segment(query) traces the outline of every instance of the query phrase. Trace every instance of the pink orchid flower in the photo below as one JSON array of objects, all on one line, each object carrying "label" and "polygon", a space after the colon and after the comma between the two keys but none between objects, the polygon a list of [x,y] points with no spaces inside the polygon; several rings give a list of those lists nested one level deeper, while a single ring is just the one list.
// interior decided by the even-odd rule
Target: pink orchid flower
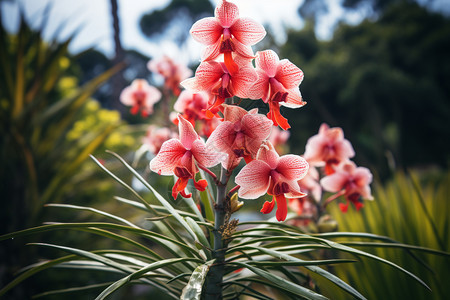
[{"label": "pink orchid flower", "polygon": [[[174,110],[180,112],[185,119],[189,121],[192,125],[197,127],[198,131],[202,136],[209,137],[218,125],[221,123],[218,118],[208,118],[206,115],[206,111],[210,97],[206,92],[193,92],[189,90],[184,90],[179,97],[174,105]],[[178,120],[175,112],[174,117],[170,117],[172,121],[176,124],[178,124]]]},{"label": "pink orchid flower", "polygon": [[325,173],[328,175],[334,173],[334,168],[342,162],[345,162],[355,155],[353,148],[350,142],[344,138],[344,134],[342,129],[338,127],[330,128],[327,124],[323,123],[320,127],[318,134],[309,138],[305,147],[305,152],[304,157],[312,166],[325,166]]},{"label": "pink orchid flower", "polygon": [[163,143],[168,140],[177,136],[177,134],[173,132],[168,128],[166,127],[160,128],[153,125],[150,125],[148,129],[147,130],[146,136],[143,138],[143,142],[147,147],[149,151],[156,155],[160,150],[162,146]]},{"label": "pink orchid flower", "polygon": [[217,58],[220,54],[224,54],[224,61],[231,73],[237,72],[238,68],[233,59],[232,53],[244,58],[253,59],[253,53],[251,46],[263,39],[266,34],[265,29],[261,25],[249,18],[240,18],[237,5],[224,0],[215,8],[215,17],[204,18],[196,22],[191,28],[190,33],[195,40],[207,46],[202,57],[204,61],[209,61]]},{"label": "pink orchid flower", "polygon": [[230,105],[226,105],[224,109],[224,119],[209,138],[206,144],[208,148],[216,150],[227,154],[227,158],[222,162],[222,166],[228,170],[232,170],[238,165],[243,157],[248,163],[255,157],[262,143],[269,136],[272,126],[272,122],[263,115],[257,113],[257,108],[248,112],[244,109],[238,106]]},{"label": "pink orchid flower", "polygon": [[242,98],[247,98],[247,92],[256,80],[257,79],[257,75],[250,62],[245,62],[241,60],[237,60],[241,66],[238,71],[234,73],[230,73],[225,63],[214,61],[210,61],[202,62],[195,72],[195,77],[184,80],[181,84],[182,86],[195,92],[208,91],[215,96],[215,102],[211,104],[207,111],[207,116],[211,117],[218,112],[225,99],[235,96]]},{"label": "pink orchid flower", "polygon": [[181,93],[180,82],[185,79],[191,76],[193,72],[183,64],[177,63],[174,60],[167,56],[163,56],[163,57],[155,59],[150,60],[147,65],[148,69],[153,72],[158,73],[164,77],[165,81],[165,86],[171,90],[177,96]]},{"label": "pink orchid flower", "polygon": [[292,108],[297,108],[305,105],[307,103],[303,101],[299,88],[304,76],[303,72],[296,66],[287,59],[279,60],[278,55],[272,50],[257,52],[255,61],[256,65],[256,71],[258,75],[258,79],[247,93],[250,99],[260,99],[269,104],[269,110],[268,117],[273,121],[275,125],[287,130],[290,126],[285,118],[280,114],[280,105]]},{"label": "pink orchid flower", "polygon": [[174,110],[182,114],[185,119],[189,121],[194,125],[196,120],[201,120],[206,118],[205,111],[207,107],[209,98],[207,93],[203,92],[193,92],[189,90],[182,91],[174,105]]},{"label": "pink orchid flower", "polygon": [[183,197],[190,197],[191,195],[186,195],[184,191],[190,178],[193,179],[195,188],[201,191],[205,191],[207,184],[206,180],[195,181],[195,175],[198,171],[197,167],[206,168],[217,165],[221,156],[217,153],[212,152],[207,149],[205,144],[195,131],[191,123],[185,119],[180,115],[178,115],[179,125],[179,139],[174,138],[164,142],[157,156],[150,161],[150,169],[155,172],[161,175],[176,175],[178,178],[172,189],[172,195],[175,200],[180,192]]},{"label": "pink orchid flower", "polygon": [[267,193],[273,196],[272,202],[266,201],[260,211],[265,214],[269,213],[273,210],[276,201],[277,206],[276,217],[278,221],[285,221],[287,214],[287,204],[286,197],[291,198],[296,198],[306,196],[306,194],[302,193],[299,186],[298,181],[305,176],[308,170],[309,166],[305,159],[296,155],[285,155],[280,157],[269,142],[265,142],[261,147],[258,152],[255,160],[244,166],[234,180],[240,187],[238,194],[240,198],[249,199],[255,199]]},{"label": "pink orchid flower", "polygon": [[153,113],[153,105],[158,102],[161,98],[161,92],[156,88],[148,84],[146,80],[142,79],[135,79],[131,84],[122,91],[120,96],[120,100],[123,104],[128,106],[132,106],[131,111],[132,114],[137,114],[141,109],[142,116],[145,117]]},{"label": "pink orchid flower", "polygon": [[320,183],[325,190],[336,194],[327,199],[327,204],[340,196],[344,195],[347,201],[347,204],[340,203],[340,208],[343,212],[347,212],[349,201],[354,204],[358,211],[363,205],[360,199],[361,198],[368,200],[373,200],[371,193],[370,184],[372,181],[372,174],[366,167],[357,167],[353,162],[349,161],[338,166],[333,174],[327,176],[321,179]]}]

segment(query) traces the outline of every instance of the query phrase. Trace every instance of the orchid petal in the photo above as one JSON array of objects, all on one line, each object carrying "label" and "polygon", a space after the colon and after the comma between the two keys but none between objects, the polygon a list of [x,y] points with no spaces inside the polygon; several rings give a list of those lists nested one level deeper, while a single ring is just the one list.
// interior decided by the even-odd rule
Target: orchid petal
[{"label": "orchid petal", "polygon": [[202,60],[205,61],[209,61],[217,58],[220,54],[220,50],[221,40],[219,39],[216,43],[209,45],[211,46],[206,47],[202,55]]},{"label": "orchid petal", "polygon": [[327,176],[326,176],[320,180],[320,184],[321,184],[324,190],[335,193],[336,192],[338,192],[344,188],[345,184],[347,181],[347,176],[345,173],[337,172],[331,175]]},{"label": "orchid petal", "polygon": [[196,139],[192,144],[191,152],[195,160],[201,165],[208,168],[212,167],[216,165],[223,160],[223,154],[219,152],[210,150],[201,139]]},{"label": "orchid petal", "polygon": [[257,43],[262,40],[266,36],[266,32],[263,26],[253,20],[249,18],[240,18],[234,22],[234,23],[230,28],[232,35],[242,43],[246,45],[253,45]]},{"label": "orchid petal", "polygon": [[298,87],[295,87],[295,88],[288,90],[288,94],[285,102],[280,102],[280,105],[291,108],[298,108],[303,106],[307,104],[306,103],[303,99],[299,90]]},{"label": "orchid petal", "polygon": [[302,81],[304,76],[303,71],[296,66],[287,59],[283,59],[278,64],[276,73],[275,78],[287,89],[298,88]]},{"label": "orchid petal", "polygon": [[213,61],[208,61],[200,64],[196,71],[195,75],[196,81],[194,86],[197,91],[209,90],[218,83],[221,78],[224,74],[223,68],[220,63]]},{"label": "orchid petal", "polygon": [[276,171],[280,173],[289,180],[295,180],[297,181],[301,179],[306,176],[307,172],[308,172],[309,166],[308,162],[303,158],[301,156],[289,154],[290,155],[285,155],[281,157],[278,161],[278,165],[277,166]]},{"label": "orchid petal", "polygon": [[262,208],[261,208],[260,212],[264,213],[262,214],[267,214],[271,212],[275,206],[276,201],[273,198],[272,201],[265,201]]},{"label": "orchid petal", "polygon": [[269,174],[270,174],[271,169],[269,165],[263,161],[254,160],[242,168],[238,175],[236,176],[235,181],[240,187],[238,193],[239,197],[246,199],[254,199],[259,197],[265,194],[269,188],[270,178]]},{"label": "orchid petal", "polygon": [[233,44],[235,48],[235,50],[234,50],[237,54],[246,59],[252,59],[254,58],[254,54],[252,48],[242,43],[239,40],[235,39],[233,40]]},{"label": "orchid petal", "polygon": [[277,207],[276,216],[277,220],[280,221],[280,222],[285,220],[287,216],[287,200],[284,195],[276,195],[274,197],[277,203]]},{"label": "orchid petal", "polygon": [[220,38],[224,30],[215,17],[208,17],[200,20],[194,23],[190,31],[190,32],[195,41],[208,45],[211,45],[217,42]]},{"label": "orchid petal", "polygon": [[242,119],[241,123],[242,129],[249,138],[255,139],[259,139],[264,140],[268,138],[271,132],[272,128],[272,121],[265,116],[261,114],[253,114],[247,113]]},{"label": "orchid petal", "polygon": [[234,94],[239,97],[242,98],[247,98],[248,90],[252,87],[253,83],[257,80],[258,77],[255,70],[252,68],[241,68],[237,73],[232,76],[232,85],[234,90]]},{"label": "orchid petal", "polygon": [[265,97],[269,92],[269,78],[265,72],[261,70],[257,69],[256,68],[256,72],[258,76],[258,78],[254,83],[249,89],[247,93],[248,98],[253,99],[263,99],[263,101],[267,103],[268,99],[264,99]]},{"label": "orchid petal", "polygon": [[155,172],[161,175],[174,175],[173,171],[179,164],[180,166],[180,161],[183,156],[187,151],[178,139],[170,139],[162,144],[161,148],[156,157],[153,158],[150,162],[150,169]]},{"label": "orchid petal", "polygon": [[200,87],[202,86],[198,85],[197,81],[195,77],[191,77],[193,78],[189,78],[184,80],[179,84],[182,86],[186,89],[189,90],[196,92],[202,91]]},{"label": "orchid petal", "polygon": [[248,114],[248,112],[244,109],[238,106],[234,105],[226,105],[224,109],[224,121],[228,121],[232,123],[239,122],[243,119],[244,116]]},{"label": "orchid petal", "polygon": [[266,50],[264,51],[260,51],[256,53],[256,57],[255,61],[257,69],[261,69],[266,73],[268,77],[274,77],[276,74],[279,61],[278,55],[273,51],[271,50]]},{"label": "orchid petal", "polygon": [[234,4],[226,1],[223,1],[216,7],[215,12],[215,16],[222,27],[227,28],[231,27],[236,20],[239,19],[239,11],[237,5]]},{"label": "orchid petal", "polygon": [[271,168],[271,169],[275,169],[277,167],[278,163],[279,156],[277,152],[275,150],[273,146],[269,141],[265,141],[261,146],[257,154],[256,159],[261,160],[267,163]]},{"label": "orchid petal", "polygon": [[308,194],[302,192],[298,183],[298,181],[294,180],[286,180],[285,183],[287,183],[289,187],[289,192],[285,194],[286,197],[291,198],[299,198],[304,197]]},{"label": "orchid petal", "polygon": [[190,150],[192,146],[192,143],[199,138],[198,134],[195,131],[192,124],[179,114],[178,116],[179,124],[178,123],[180,140],[183,146],[188,150]]}]

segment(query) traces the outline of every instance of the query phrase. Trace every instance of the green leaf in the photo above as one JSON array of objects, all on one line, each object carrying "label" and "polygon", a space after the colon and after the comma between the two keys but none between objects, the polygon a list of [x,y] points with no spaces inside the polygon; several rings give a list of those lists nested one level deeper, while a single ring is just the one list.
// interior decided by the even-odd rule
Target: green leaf
[{"label": "green leaf", "polygon": [[[148,212],[155,212],[153,211],[168,213],[168,211],[164,206],[156,205],[148,205],[153,209],[151,210],[150,210],[143,204],[132,200],[117,196],[113,198],[119,201],[130,205],[138,209]],[[197,216],[194,214],[179,210],[176,211],[182,216],[186,217],[190,217],[195,220],[196,218],[197,220]]]},{"label": "green leaf", "polygon": [[82,229],[88,227],[94,227],[112,229],[117,229],[135,233],[139,235],[150,239],[156,242],[169,251],[175,255],[179,255],[172,250],[170,242],[186,250],[190,253],[200,258],[201,258],[197,250],[179,241],[163,235],[150,231],[146,230],[117,224],[109,223],[97,223],[93,222],[91,223],[58,223],[40,226],[11,233],[0,236],[0,241],[12,238],[31,234],[39,232],[43,232],[52,230],[56,230],[64,228],[69,229]]},{"label": "green leaf", "polygon": [[132,172],[134,176],[150,190],[164,207],[172,214],[185,229],[197,243],[198,241],[197,237],[185,220],[173,207],[167,200],[163,197],[135,170],[118,155],[115,153],[110,151],[106,151],[111,154],[119,160],[126,168]]},{"label": "green leaf", "polygon": [[[108,287],[98,296],[97,296],[96,300],[100,300],[104,299],[109,295],[118,289],[131,281],[131,280],[140,278],[148,272],[168,265],[177,263],[181,262],[192,261],[198,261],[197,259],[187,258],[172,258],[150,264],[131,274],[115,282]],[[177,298],[177,297],[170,292],[170,296]]]},{"label": "green leaf", "polygon": [[90,211],[107,217],[125,224],[125,225],[136,228],[140,228],[139,227],[128,221],[122,218],[112,214],[93,208],[89,207],[80,206],[65,204],[53,204],[52,203],[44,205],[47,207],[55,207],[68,208],[72,209]]},{"label": "green leaf", "polygon": [[270,281],[276,285],[281,289],[288,291],[296,295],[303,297],[307,299],[318,300],[323,300],[327,298],[315,292],[304,287],[290,282],[276,275],[256,267],[250,265],[245,263],[237,262],[231,263],[248,269],[254,273]]},{"label": "green leaf", "polygon": [[209,265],[204,264],[197,267],[192,274],[187,285],[186,286],[183,290],[180,299],[187,300],[200,300],[201,295],[203,286],[204,283],[209,269]]},{"label": "green leaf", "polygon": [[46,292],[34,295],[33,298],[34,299],[49,296],[66,293],[70,293],[87,290],[94,289],[102,288],[111,284],[111,282],[109,282],[105,283],[95,284],[69,288],[56,290]]},{"label": "green leaf", "polygon": [[261,252],[269,255],[273,257],[278,259],[282,259],[288,262],[295,262],[299,264],[304,263],[304,267],[311,271],[316,273],[326,278],[344,290],[348,292],[355,297],[359,299],[367,299],[352,287],[336,276],[328,272],[321,268],[316,266],[312,266],[307,262],[303,260],[293,256],[275,250],[269,249],[263,247],[255,248]]},{"label": "green leaf", "polygon": [[328,245],[333,248],[356,255],[360,256],[364,256],[373,259],[391,266],[399,270],[408,275],[420,283],[429,290],[431,291],[431,290],[427,284],[415,275],[412,273],[394,263],[390,261],[369,253],[349,247],[341,244],[329,241]]}]

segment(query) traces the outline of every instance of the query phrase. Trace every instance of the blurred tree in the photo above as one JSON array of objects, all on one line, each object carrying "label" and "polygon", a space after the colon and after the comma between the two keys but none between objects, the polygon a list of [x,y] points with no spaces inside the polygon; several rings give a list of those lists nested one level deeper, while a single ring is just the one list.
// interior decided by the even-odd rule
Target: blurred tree
[{"label": "blurred tree", "polygon": [[[68,134],[72,132],[84,107],[90,102],[93,92],[121,67],[119,66],[106,70],[82,86],[78,85],[77,73],[73,58],[67,51],[71,38],[61,42],[54,40],[44,42],[42,34],[44,26],[32,30],[21,13],[20,24],[17,34],[8,34],[0,20],[0,125],[0,191],[2,208],[0,212],[0,232],[4,233],[18,230],[40,224],[43,211],[43,205],[49,202],[58,202],[68,195],[81,197],[86,188],[83,184],[83,164],[92,152],[98,149],[120,122],[119,116],[106,113],[105,118],[97,122],[91,122],[88,133],[75,139],[68,139]],[[34,259],[31,253],[20,251],[24,249],[13,241],[9,241],[0,248],[0,285],[6,284],[12,274]],[[99,177],[92,177],[87,184],[100,183]],[[91,176],[93,170],[87,170]],[[22,294],[21,299],[28,298]],[[42,20],[49,19],[45,15]]]},{"label": "blurred tree", "polygon": [[[117,0],[110,0],[111,12],[113,23],[113,38],[114,42],[115,54],[113,60],[114,65],[125,62],[125,52],[122,46],[120,35],[120,23],[118,11],[118,4]],[[112,82],[112,97],[110,97],[110,106],[115,109],[120,109],[123,107],[120,102],[119,99],[121,91],[126,87],[126,83],[123,77],[123,71],[120,71],[113,75]]]},{"label": "blurred tree", "polygon": [[[445,125],[450,116],[450,87],[447,83],[450,73],[450,20],[441,15],[431,12],[415,3],[402,2],[386,10],[377,21],[365,21],[358,26],[340,25],[331,41],[327,42],[319,42],[315,37],[312,25],[300,31],[289,31],[288,42],[282,48],[282,57],[289,57],[305,71],[305,80],[301,87],[304,98],[309,102],[302,113],[303,118],[294,118],[294,125],[310,130],[292,138],[293,144],[304,145],[306,137],[314,133],[322,120],[333,126],[341,126],[348,135],[358,154],[357,160],[366,165],[370,164],[383,175],[388,174],[388,161],[394,161],[401,166],[436,164],[442,166],[448,166],[450,159],[447,147],[450,127]],[[295,113],[290,109],[288,116]]]},{"label": "blurred tree", "polygon": [[[214,9],[209,0],[172,0],[167,6],[163,8],[141,16],[140,25],[143,34],[150,38],[167,38],[169,32],[177,43],[181,44],[185,43],[190,32],[184,29],[191,26],[195,21],[211,13]],[[183,31],[178,29],[183,28]]]},{"label": "blurred tree", "polygon": [[[393,5],[405,3],[419,3],[423,6],[429,8],[433,6],[434,0],[420,0],[422,1],[414,0],[342,0],[340,4],[345,11],[345,12],[341,18],[341,21],[345,19],[345,13],[357,12],[361,14],[366,18],[372,18],[378,16],[391,6]],[[298,13],[302,18],[316,22],[318,18],[329,13],[332,2],[325,0],[304,0],[298,9]]]}]

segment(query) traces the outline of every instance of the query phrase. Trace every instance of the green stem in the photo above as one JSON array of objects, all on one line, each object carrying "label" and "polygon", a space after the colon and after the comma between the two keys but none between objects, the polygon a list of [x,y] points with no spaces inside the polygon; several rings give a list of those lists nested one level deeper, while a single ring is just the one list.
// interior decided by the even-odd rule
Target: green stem
[{"label": "green stem", "polygon": [[206,289],[206,300],[218,299],[222,299],[222,285],[224,272],[225,250],[223,240],[223,226],[225,222],[226,210],[226,189],[229,178],[228,171],[222,167],[220,179],[217,186],[217,194],[215,208],[215,224],[213,232],[214,236],[214,248],[213,255],[215,259],[215,263],[211,267],[208,274]]}]

